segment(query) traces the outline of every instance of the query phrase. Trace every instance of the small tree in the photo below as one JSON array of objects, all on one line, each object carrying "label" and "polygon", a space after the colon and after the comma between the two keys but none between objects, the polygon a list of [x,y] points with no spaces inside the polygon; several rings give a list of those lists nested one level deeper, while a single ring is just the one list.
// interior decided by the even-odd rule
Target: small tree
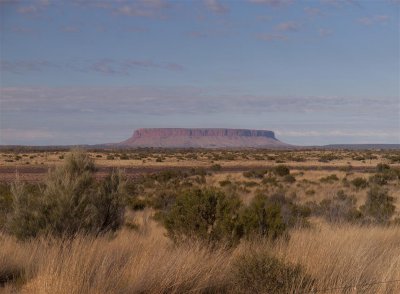
[{"label": "small tree", "polygon": [[240,231],[238,221],[238,211],[241,204],[239,199],[235,196],[228,197],[221,191],[214,189],[207,189],[203,190],[197,189],[185,191],[177,197],[175,202],[169,210],[164,213],[163,221],[170,237],[175,241],[179,241],[187,239],[201,239],[213,242],[223,240],[231,242],[237,241],[240,237]]},{"label": "small tree", "polygon": [[354,178],[351,182],[352,184],[357,190],[366,188],[368,185],[368,181],[365,179],[361,177],[356,177],[358,178]]},{"label": "small tree", "polygon": [[282,234],[286,230],[286,225],[284,222],[281,209],[281,205],[270,201],[263,195],[260,194],[255,196],[255,197],[247,208],[243,212],[241,216],[245,235],[254,235],[265,236],[275,238]]},{"label": "small tree", "polygon": [[343,190],[341,190],[331,199],[325,199],[321,201],[319,205],[316,209],[317,214],[322,215],[328,222],[338,223],[346,221],[351,222],[358,220],[362,217],[361,213],[357,210],[356,205],[356,198],[353,196],[345,194]]},{"label": "small tree", "polygon": [[287,166],[283,165],[276,165],[278,166],[274,167],[273,171],[276,175],[281,177],[286,176],[290,174],[290,170]]},{"label": "small tree", "polygon": [[374,220],[379,223],[383,223],[387,222],[391,218],[395,211],[394,198],[388,195],[388,191],[385,189],[376,186],[371,188],[368,192],[367,197],[365,204],[361,207],[361,211],[368,217],[372,218]]},{"label": "small tree", "polygon": [[102,183],[97,184],[94,177],[95,166],[93,161],[86,152],[76,150],[67,155],[63,165],[49,170],[43,191],[38,195],[34,195],[26,191],[24,184],[18,182],[13,185],[12,190],[14,207],[7,224],[8,231],[19,238],[23,239],[43,234],[49,234],[67,237],[80,233],[99,234],[115,230],[121,225],[123,216],[123,200],[125,181],[121,173],[112,172]]}]

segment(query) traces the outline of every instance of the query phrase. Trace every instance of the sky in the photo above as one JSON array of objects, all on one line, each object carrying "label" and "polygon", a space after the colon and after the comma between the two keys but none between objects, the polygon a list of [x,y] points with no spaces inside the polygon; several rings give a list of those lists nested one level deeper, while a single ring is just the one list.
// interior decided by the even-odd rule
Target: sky
[{"label": "sky", "polygon": [[400,143],[400,111],[399,0],[201,0],[172,1],[162,0],[64,0],[0,0],[0,144],[46,145],[117,143],[130,137],[135,129],[150,127],[208,127],[265,129],[274,131],[277,138],[287,143],[302,145],[317,145],[339,143]]}]

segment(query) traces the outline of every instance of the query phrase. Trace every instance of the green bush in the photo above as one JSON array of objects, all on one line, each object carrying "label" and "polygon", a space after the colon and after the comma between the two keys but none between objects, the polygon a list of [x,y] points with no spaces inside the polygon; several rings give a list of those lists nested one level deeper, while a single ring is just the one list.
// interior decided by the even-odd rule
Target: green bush
[{"label": "green bush", "polygon": [[234,260],[232,272],[232,278],[235,287],[235,291],[241,293],[308,293],[310,292],[315,281],[309,275],[304,272],[303,268],[299,265],[295,265],[283,262],[265,252],[255,252],[252,251],[244,253]]},{"label": "green bush", "polygon": [[223,240],[232,243],[236,242],[241,236],[240,225],[238,222],[238,215],[241,204],[240,200],[235,196],[228,197],[221,191],[214,189],[207,189],[205,190],[195,189],[193,190],[188,190],[182,193],[177,197],[175,202],[169,210],[165,212],[162,218],[169,236],[175,241],[180,241],[188,239],[201,239],[211,243]]},{"label": "green bush", "polygon": [[247,178],[249,178],[262,179],[264,176],[268,171],[269,170],[262,169],[259,169],[255,170],[251,170],[244,172],[243,171],[243,176]]},{"label": "green bush", "polygon": [[118,157],[120,157],[120,160],[129,160],[130,159],[128,155],[126,154],[122,154]]},{"label": "green bush", "polygon": [[378,165],[377,163],[376,170],[379,174],[380,173],[386,172],[390,170],[390,166],[388,164],[380,163]]},{"label": "green bush", "polygon": [[395,211],[394,197],[389,196],[388,191],[385,189],[376,186],[371,188],[368,192],[366,201],[364,205],[360,209],[368,219],[369,218],[378,223],[387,223],[393,215]]},{"label": "green bush", "polygon": [[276,194],[270,197],[260,194],[259,194],[254,197],[249,206],[244,208],[241,214],[241,224],[243,228],[243,234],[248,237],[255,236],[259,236],[274,239],[285,233],[287,229],[296,225],[306,225],[306,218],[310,213],[309,209],[295,204],[293,201],[287,198],[282,194]]},{"label": "green bush", "polygon": [[283,181],[287,182],[288,183],[294,183],[296,180],[294,176],[290,174],[287,175],[283,177]]},{"label": "green bush", "polygon": [[361,213],[357,210],[356,205],[356,198],[353,196],[347,196],[342,189],[331,199],[326,199],[322,200],[318,206],[314,210],[317,215],[322,216],[328,221],[333,223],[348,222],[352,222],[357,220],[362,217]]},{"label": "green bush", "polygon": [[278,166],[274,167],[273,172],[278,176],[283,177],[290,174],[290,170],[287,166],[283,165],[276,165]]},{"label": "green bush", "polygon": [[318,161],[321,162],[329,162],[331,161],[340,159],[339,157],[333,154],[325,154],[320,157]]},{"label": "green bush", "polygon": [[222,168],[223,167],[219,164],[214,164],[209,168],[213,171],[220,171]]},{"label": "green bush", "polygon": [[120,172],[113,172],[98,185],[95,181],[94,174],[95,168],[93,160],[84,152],[77,150],[67,155],[63,165],[49,170],[43,191],[36,195],[27,190],[26,185],[20,182],[13,183],[11,191],[13,196],[13,210],[6,225],[8,231],[22,240],[42,234],[50,234],[59,236],[70,237],[80,233],[92,234],[96,235],[115,230],[121,226],[123,220],[124,210],[123,199],[125,195],[125,178]]},{"label": "green bush", "polygon": [[332,183],[340,180],[339,179],[336,175],[337,174],[333,174],[325,177],[320,178],[320,182],[327,183]]},{"label": "green bush", "polygon": [[162,212],[164,212],[168,210],[173,206],[178,195],[178,191],[169,187],[164,187],[161,189],[157,189],[154,193],[150,198],[150,203],[153,208]]},{"label": "green bush", "polygon": [[12,210],[12,197],[11,188],[9,184],[4,183],[0,183],[0,230],[2,229],[6,221],[6,217],[8,213]]},{"label": "green bush", "polygon": [[275,176],[269,176],[265,177],[262,181],[263,184],[267,185],[278,186],[278,181]]},{"label": "green bush", "polygon": [[376,185],[383,186],[387,184],[389,179],[387,175],[382,173],[377,173],[369,178],[369,183],[373,185]]},{"label": "green bush", "polygon": [[365,179],[361,177],[358,177],[356,178],[351,181],[351,184],[357,189],[363,189],[367,187],[368,185],[368,181]]},{"label": "green bush", "polygon": [[222,187],[228,186],[232,184],[233,183],[229,180],[222,180],[224,181],[219,181],[219,185]]}]

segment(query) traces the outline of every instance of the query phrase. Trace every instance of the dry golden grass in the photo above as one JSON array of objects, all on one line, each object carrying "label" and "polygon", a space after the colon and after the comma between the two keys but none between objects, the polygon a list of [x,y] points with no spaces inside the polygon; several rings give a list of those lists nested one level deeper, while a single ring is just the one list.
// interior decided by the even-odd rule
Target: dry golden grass
[{"label": "dry golden grass", "polygon": [[[146,234],[123,230],[114,238],[102,238],[78,237],[72,241],[65,241],[46,238],[24,243],[16,242],[13,238],[4,235],[0,236],[0,272],[12,271],[24,273],[19,282],[0,289],[5,293],[167,293],[181,293],[185,292],[206,293],[235,292],[236,289],[232,274],[232,264],[237,256],[257,252],[268,252],[286,262],[300,263],[308,274],[316,279],[314,291],[358,285],[360,286],[334,290],[328,290],[324,293],[400,293],[400,282],[379,283],[368,286],[361,286],[369,283],[400,280],[400,227],[384,227],[332,226],[323,224],[313,229],[292,231],[289,241],[281,240],[274,244],[260,241],[244,242],[232,250],[221,248],[211,250],[199,243],[175,246],[163,235],[161,230],[148,230]],[[292,293],[298,293],[294,284]]]},{"label": "dry golden grass", "polygon": [[[356,285],[364,285],[376,282],[400,280],[400,227],[361,227],[348,225],[339,227],[323,225],[314,230],[296,230],[291,235],[290,242],[280,244],[274,247],[275,254],[286,260],[299,263],[304,266],[307,272],[317,279],[317,289],[328,289]],[[380,283],[368,286],[351,287],[346,293],[400,293],[400,281],[396,282]],[[340,293],[345,291],[328,291],[328,293]]]}]

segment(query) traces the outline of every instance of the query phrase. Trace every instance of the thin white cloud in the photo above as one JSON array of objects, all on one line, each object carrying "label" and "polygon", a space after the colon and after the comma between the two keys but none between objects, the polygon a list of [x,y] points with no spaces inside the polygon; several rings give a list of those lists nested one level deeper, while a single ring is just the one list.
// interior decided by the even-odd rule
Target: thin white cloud
[{"label": "thin white cloud", "polygon": [[294,0],[248,0],[249,3],[265,5],[273,7],[279,7],[286,6],[290,5],[294,3]]},{"label": "thin white cloud", "polygon": [[83,109],[89,109],[96,112],[164,114],[195,113],[200,114],[206,114],[212,112],[243,113],[268,113],[273,112],[296,113],[355,113],[359,115],[371,113],[375,115],[379,113],[389,115],[397,115],[399,107],[397,98],[381,98],[317,97],[288,97],[253,95],[238,95],[234,93],[229,93],[216,95],[211,93],[206,89],[195,87],[133,87],[59,88],[24,87],[20,88],[1,88],[2,111],[64,113],[79,112]]},{"label": "thin white cloud", "polygon": [[204,0],[204,3],[207,8],[208,9],[213,12],[215,13],[222,14],[229,12],[229,8],[228,6],[223,4],[218,0]]},{"label": "thin white cloud", "polygon": [[321,9],[314,7],[305,7],[304,10],[305,13],[310,16],[321,16],[323,15],[323,11],[322,13]]},{"label": "thin white cloud", "polygon": [[46,60],[18,60],[14,61],[4,60],[0,60],[0,72],[9,72],[17,74],[23,74],[29,72],[38,72],[44,70],[48,68],[55,67],[55,64]]},{"label": "thin white cloud", "polygon": [[[29,74],[33,72],[38,72],[56,68],[60,70],[69,70],[81,72],[92,72],[111,75],[129,75],[134,71],[140,69],[158,69],[178,72],[185,69],[184,65],[174,62],[157,62],[150,60],[127,59],[121,60],[116,60],[108,58],[101,59],[83,62],[76,60],[73,62],[51,62],[47,60],[0,60],[0,71],[4,73],[25,74]],[[69,32],[76,32],[72,27]]]},{"label": "thin white cloud", "polygon": [[319,31],[318,32],[319,36],[324,37],[325,37],[329,36],[333,34],[333,31],[329,29],[321,28],[317,30]]},{"label": "thin white cloud", "polygon": [[23,14],[33,14],[38,12],[38,8],[35,6],[31,5],[29,6],[22,6],[17,8],[17,12]]},{"label": "thin white cloud", "polygon": [[385,24],[389,22],[390,21],[390,17],[387,15],[376,15],[372,16],[369,16],[360,18],[357,20],[360,24],[368,26],[378,24]]},{"label": "thin white cloud", "polygon": [[267,33],[263,34],[258,34],[257,37],[259,40],[266,41],[285,41],[289,38],[288,37],[282,34],[272,33]]},{"label": "thin white cloud", "polygon": [[399,138],[399,131],[373,130],[365,131],[367,130],[334,130],[312,131],[306,130],[302,131],[282,130],[279,129],[274,132],[279,136],[294,137],[324,137],[328,136],[337,137],[355,137],[378,138]]},{"label": "thin white cloud", "polygon": [[297,22],[293,21],[289,21],[280,23],[276,26],[276,28],[277,31],[286,32],[295,32],[299,30],[301,26],[301,24]]},{"label": "thin white cloud", "polygon": [[75,33],[80,32],[80,28],[78,26],[70,25],[68,26],[62,26],[61,29],[62,32],[73,33]]},{"label": "thin white cloud", "polygon": [[50,139],[54,137],[56,137],[55,136],[54,132],[51,132],[47,130],[35,129],[20,129],[10,128],[0,129],[0,144],[5,144],[2,142],[15,142],[26,141],[37,140]]}]

